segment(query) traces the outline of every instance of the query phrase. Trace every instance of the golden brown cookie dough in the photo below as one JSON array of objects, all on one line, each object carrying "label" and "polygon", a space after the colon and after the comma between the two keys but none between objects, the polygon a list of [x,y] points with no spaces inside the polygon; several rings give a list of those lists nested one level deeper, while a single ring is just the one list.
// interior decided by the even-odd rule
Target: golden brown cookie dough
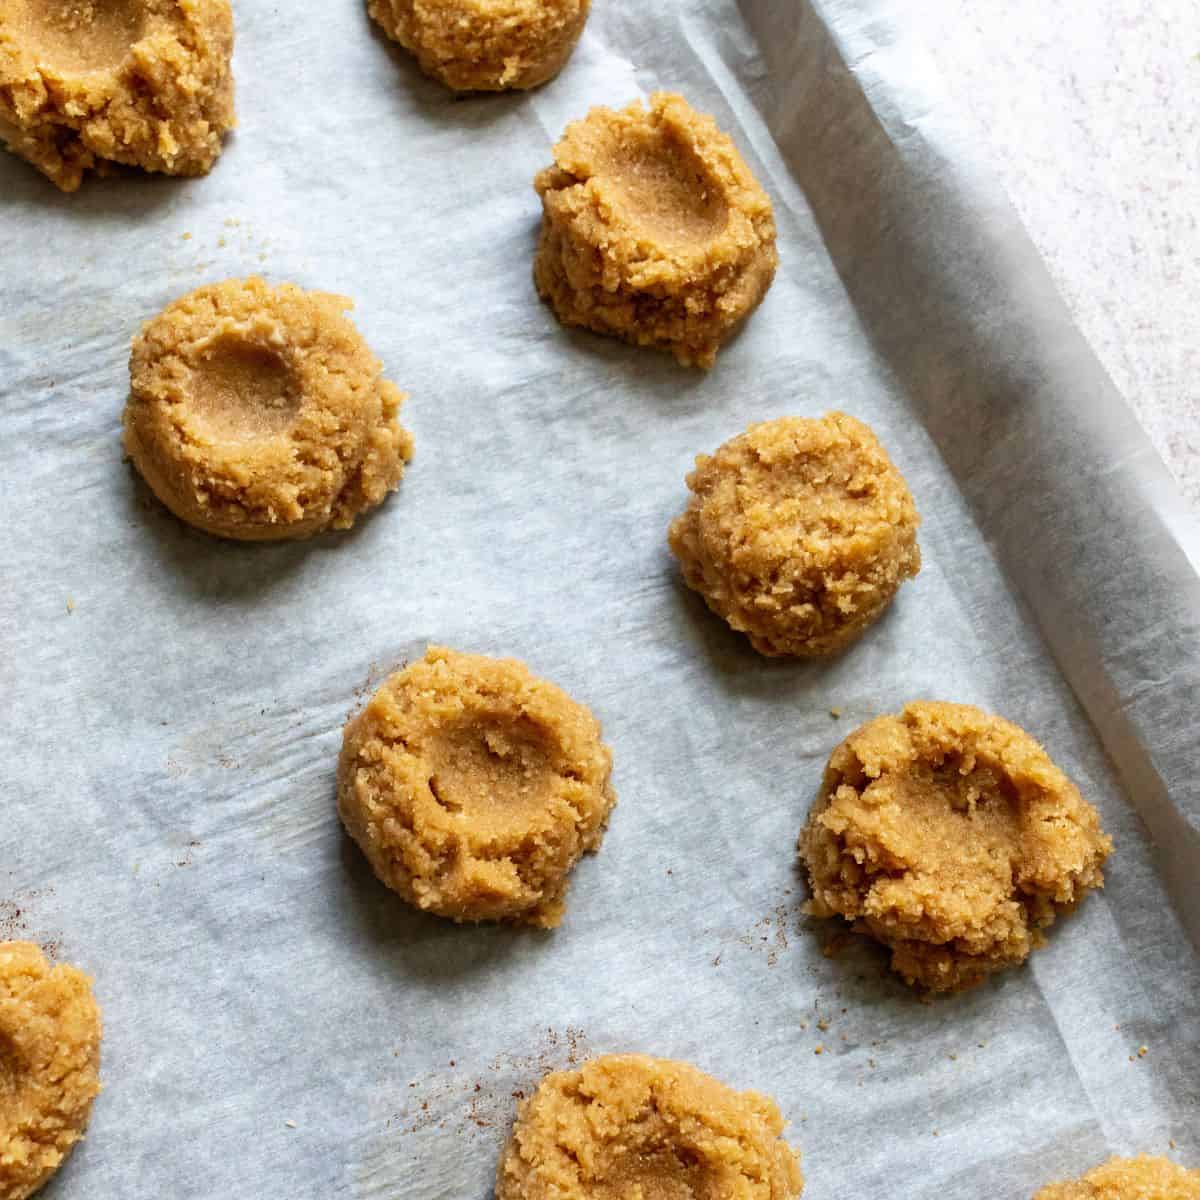
[{"label": "golden brown cookie dough", "polygon": [[555,164],[537,174],[534,185],[543,203],[543,222],[534,267],[535,286],[563,323],[672,351],[681,364],[712,367],[719,347],[764,297],[778,265],[772,204],[733,144],[709,116],[695,112],[680,95],[654,94],[648,111],[636,102],[619,112],[601,106],[570,126],[553,151]]},{"label": "golden brown cookie dough", "polygon": [[134,340],[130,366],[132,390],[124,414],[124,450],[161,501],[178,517],[212,534],[242,540],[301,538],[330,528],[345,529],[396,488],[412,452],[412,438],[396,421],[403,394],[381,376],[381,366],[344,313],[353,303],[344,297],[248,278],[207,285],[179,299],[146,324]]},{"label": "golden brown cookie dough", "polygon": [[64,191],[76,191],[86,170],[115,162],[173,175],[206,174],[220,153],[223,135],[234,126],[232,73],[233,22],[229,0],[0,0],[0,137],[12,151],[33,164]]},{"label": "golden brown cookie dough", "polygon": [[725,1200],[796,1200],[803,1187],[798,1155],[782,1138],[785,1123],[774,1101],[754,1092],[737,1092],[688,1064],[636,1055],[614,1055],[591,1060],[579,1068],[548,1074],[531,1097],[521,1102],[512,1135],[499,1161],[495,1200]]},{"label": "golden brown cookie dough", "polygon": [[794,417],[755,424],[708,456],[701,455],[686,482],[692,493],[686,510],[670,526],[668,539],[689,587],[700,593],[710,608],[741,633],[764,655],[815,657],[841,651],[882,615],[903,581],[918,574],[921,559],[915,535],[920,521],[907,485],[867,425],[836,411],[818,420]]},{"label": "golden brown cookie dough", "polygon": [[387,35],[413,54],[426,73],[456,91],[493,91],[534,88],[548,81],[562,69],[579,39],[588,16],[591,0],[369,0],[368,10]]},{"label": "golden brown cookie dough", "polygon": [[1133,1158],[1113,1158],[1085,1174],[1081,1179],[1049,1184],[1036,1193],[1034,1200],[1200,1200],[1200,1169],[1187,1170],[1164,1157],[1140,1155]]},{"label": "golden brown cookie dough", "polygon": [[609,783],[611,755],[594,716],[557,687],[532,675],[523,663],[430,647],[423,659],[392,675],[346,728],[338,773],[338,808],[346,828],[365,853],[379,879],[416,907],[458,921],[508,920],[550,928],[562,921],[568,874],[582,854],[598,848],[615,795]]},{"label": "golden brown cookie dough", "polygon": [[1035,740],[1012,723],[970,706],[933,702],[913,702],[898,715],[877,717],[852,733],[831,753],[817,801],[798,842],[813,892],[809,910],[817,917],[841,916],[891,949],[892,967],[910,983],[933,992],[961,990],[980,983],[991,972],[1019,964],[1043,941],[1040,931],[1103,882],[1102,866],[1112,847],[1096,813]]},{"label": "golden brown cookie dough", "polygon": [[0,942],[0,1200],[24,1200],[35,1193],[57,1171],[84,1131],[99,1084],[101,1020],[88,977],[71,966],[51,966],[37,946],[24,941]]}]

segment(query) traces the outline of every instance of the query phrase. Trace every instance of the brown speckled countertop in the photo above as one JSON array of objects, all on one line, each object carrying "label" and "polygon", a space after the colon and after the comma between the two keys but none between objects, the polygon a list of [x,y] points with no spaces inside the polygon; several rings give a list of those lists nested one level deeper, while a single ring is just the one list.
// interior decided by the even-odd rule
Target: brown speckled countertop
[{"label": "brown speckled countertop", "polygon": [[1200,512],[1200,5],[1194,0],[1092,0],[1080,5],[1047,4],[1044,0],[938,0],[910,5],[953,98],[995,168],[1079,324],[1195,508]]}]

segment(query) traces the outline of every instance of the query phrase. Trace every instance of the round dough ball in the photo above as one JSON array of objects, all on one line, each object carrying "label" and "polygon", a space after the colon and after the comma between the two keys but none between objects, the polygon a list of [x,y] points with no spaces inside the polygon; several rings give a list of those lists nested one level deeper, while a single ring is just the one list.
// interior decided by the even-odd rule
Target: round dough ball
[{"label": "round dough ball", "polygon": [[494,91],[535,88],[553,78],[564,66],[579,39],[589,14],[590,0],[369,0],[368,10],[387,35],[413,54],[426,73],[456,91]]},{"label": "round dough ball", "polygon": [[131,392],[124,414],[124,450],[160,500],[181,519],[212,534],[240,540],[299,539],[330,528],[345,529],[396,488],[412,452],[412,437],[396,421],[403,394],[380,376],[381,366],[344,313],[353,306],[347,298],[249,278],[204,286],[178,300],[146,324],[134,340],[130,366]]},{"label": "round dough ball", "polygon": [[878,717],[853,732],[831,753],[817,801],[798,842],[811,886],[810,912],[817,917],[843,916],[892,950],[892,967],[910,983],[933,992],[960,990],[980,983],[991,972],[1019,964],[1042,942],[1040,931],[1103,882],[1102,866],[1113,846],[1096,813],[1035,740],[1012,723],[966,705],[914,701],[901,714]]},{"label": "round dough ball", "polygon": [[593,1059],[579,1068],[548,1074],[531,1097],[521,1103],[512,1134],[499,1162],[495,1200],[684,1200],[691,1197],[736,1197],[740,1200],[796,1200],[803,1187],[798,1155],[781,1137],[785,1124],[774,1101],[754,1092],[737,1092],[687,1064],[637,1055],[618,1055]]},{"label": "round dough ball", "polygon": [[0,136],[12,151],[29,161],[64,191],[76,191],[86,170],[115,162],[173,175],[206,174],[221,152],[223,135],[235,125],[231,65],[234,32],[230,0],[0,0]]},{"label": "round dough ball", "polygon": [[24,1200],[42,1187],[61,1165],[85,1130],[94,1098],[99,1092],[101,1017],[87,976],[70,965],[51,966],[37,946],[23,941],[0,942],[0,1200]]},{"label": "round dough ball", "polygon": [[1164,1157],[1140,1155],[1133,1158],[1112,1158],[1085,1174],[1081,1179],[1049,1184],[1036,1193],[1034,1200],[1200,1200],[1200,1169],[1187,1170]]},{"label": "round dough ball", "polygon": [[915,535],[920,521],[907,485],[867,425],[836,411],[818,420],[792,417],[756,424],[720,447],[713,456],[700,456],[686,482],[692,493],[686,510],[669,527],[669,545],[682,566],[685,581],[734,629],[747,634],[754,648],[764,655],[812,657],[840,652],[883,614],[902,582],[918,574],[921,559]]},{"label": "round dough ball", "polygon": [[651,98],[649,111],[636,102],[620,112],[599,106],[569,127],[553,151],[555,163],[535,176],[534,185],[543,202],[543,222],[534,268],[535,286],[562,323],[672,351],[681,364],[712,367],[718,349],[765,296],[778,264],[772,204],[733,144],[710,117],[697,112],[679,95],[659,93]]},{"label": "round dough ball", "polygon": [[561,922],[568,874],[584,852],[597,850],[615,795],[610,785],[611,753],[591,712],[553,685],[532,675],[523,663],[430,647],[423,659],[392,675],[346,728],[338,773],[338,809],[348,831],[364,852],[380,880],[417,908],[459,921],[509,920],[549,928]]}]

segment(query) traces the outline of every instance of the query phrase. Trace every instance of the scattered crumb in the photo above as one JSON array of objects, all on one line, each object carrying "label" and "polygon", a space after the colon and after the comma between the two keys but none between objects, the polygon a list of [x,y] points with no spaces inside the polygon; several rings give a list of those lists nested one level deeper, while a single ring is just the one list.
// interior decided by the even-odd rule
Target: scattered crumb
[{"label": "scattered crumb", "polygon": [[836,706],[829,709],[830,716],[834,719],[839,719],[842,714],[842,710]]},{"label": "scattered crumb", "polygon": [[936,1137],[940,1136],[939,1130],[935,1128],[932,1132],[932,1136]]},{"label": "scattered crumb", "polygon": [[224,222],[225,228],[235,228],[240,225],[240,221],[233,218],[227,218]]},{"label": "scattered crumb", "polygon": [[952,1061],[957,1061],[958,1055],[955,1053],[949,1053],[948,1058]]},{"label": "scattered crumb", "polygon": [[1148,1047],[1144,1044],[1139,1047],[1136,1055],[1140,1058],[1144,1058],[1148,1052]]},{"label": "scattered crumb", "polygon": [[817,1029],[823,1032],[828,1030],[830,1026],[829,1020],[825,1018],[822,1018],[817,1021]]},{"label": "scattered crumb", "polygon": [[1176,1143],[1174,1139],[1169,1139],[1169,1148],[1172,1150],[1176,1149]]},{"label": "scattered crumb", "polygon": [[76,605],[75,600],[71,597],[67,597],[66,602],[66,610],[69,615],[74,612]]},{"label": "scattered crumb", "polygon": [[182,235],[182,240],[187,241],[192,239],[192,232],[184,232]]},{"label": "scattered crumb", "polygon": [[218,246],[222,248],[227,247],[227,238],[223,236],[218,239]]},{"label": "scattered crumb", "polygon": [[285,1126],[290,1129],[294,1129],[297,1127],[295,1121],[290,1119],[285,1121]]},{"label": "scattered crumb", "polygon": [[819,1055],[823,1053],[824,1049],[823,1044],[818,1044],[814,1049],[814,1054]]}]

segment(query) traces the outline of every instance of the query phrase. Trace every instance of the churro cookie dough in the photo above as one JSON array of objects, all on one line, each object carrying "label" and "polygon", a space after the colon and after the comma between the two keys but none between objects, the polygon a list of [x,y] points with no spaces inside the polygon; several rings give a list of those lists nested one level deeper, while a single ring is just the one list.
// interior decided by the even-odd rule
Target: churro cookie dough
[{"label": "churro cookie dough", "polygon": [[708,456],[700,455],[686,481],[692,493],[686,510],[670,526],[668,540],[689,587],[701,594],[710,608],[765,655],[814,657],[841,651],[882,615],[901,584],[918,573],[921,559],[916,537],[919,520],[908,486],[867,425],[836,411],[818,420],[792,417],[755,424]]},{"label": "churro cookie dough", "polygon": [[1081,1179],[1049,1184],[1036,1193],[1034,1200],[1200,1200],[1200,1169],[1187,1170],[1164,1157],[1140,1155],[1133,1158],[1113,1158],[1088,1172]]},{"label": "churro cookie dough", "polygon": [[21,1200],[34,1194],[58,1169],[84,1132],[94,1098],[100,1090],[99,1077],[101,1017],[87,976],[70,965],[50,965],[38,947],[25,941],[0,942],[0,1200]]},{"label": "churro cookie dough", "polygon": [[206,174],[220,153],[223,135],[234,126],[232,66],[233,22],[229,0],[0,0],[0,136],[12,151],[33,164],[64,191],[76,191],[86,170],[115,162],[173,175]]},{"label": "churro cookie dough", "polygon": [[456,91],[493,91],[534,88],[548,81],[562,69],[577,43],[588,16],[591,0],[368,0],[369,13],[387,35],[413,54],[426,73]]},{"label": "churro cookie dough", "polygon": [[242,540],[299,539],[330,528],[345,529],[396,488],[412,452],[412,438],[396,421],[403,394],[381,376],[381,365],[344,314],[353,304],[344,297],[248,278],[207,285],[177,300],[145,325],[132,344],[130,396],[124,414],[124,450],[158,497],[179,518],[215,535]]},{"label": "churro cookie dough", "polygon": [[816,803],[798,842],[813,892],[809,910],[817,917],[841,916],[891,949],[893,968],[911,984],[933,992],[960,990],[980,983],[991,972],[1019,964],[1042,942],[1041,930],[1103,882],[1102,866],[1112,847],[1095,812],[1034,739],[1010,722],[966,705],[914,701],[899,714],[875,718],[851,734],[831,754]]},{"label": "churro cookie dough", "polygon": [[534,267],[535,286],[563,323],[672,351],[681,364],[712,367],[719,347],[764,297],[778,265],[772,204],[733,144],[710,117],[694,111],[680,95],[654,94],[648,110],[636,102],[620,112],[599,106],[570,126],[553,151],[555,163],[535,176],[535,187],[543,203],[543,222]]},{"label": "churro cookie dough", "polygon": [[796,1200],[803,1186],[798,1156],[782,1138],[785,1123],[772,1099],[753,1092],[737,1092],[687,1064],[637,1055],[617,1055],[593,1059],[578,1069],[549,1073],[532,1096],[520,1104],[513,1132],[499,1162],[496,1200],[719,1200]]},{"label": "churro cookie dough", "polygon": [[597,850],[615,795],[610,785],[611,755],[594,715],[555,686],[532,675],[523,663],[430,647],[423,659],[392,675],[345,730],[338,774],[338,808],[345,826],[366,855],[379,879],[416,907],[457,921],[510,920],[549,928],[561,922],[568,874],[584,852]]}]

